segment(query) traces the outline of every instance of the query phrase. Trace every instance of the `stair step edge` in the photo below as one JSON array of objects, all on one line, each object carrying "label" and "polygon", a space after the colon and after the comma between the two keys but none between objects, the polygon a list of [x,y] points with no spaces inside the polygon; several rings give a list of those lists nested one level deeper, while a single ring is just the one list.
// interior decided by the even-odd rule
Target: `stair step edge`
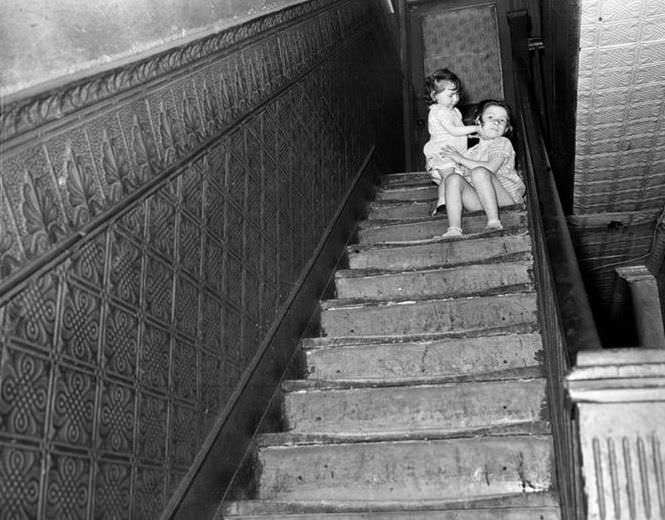
[{"label": "stair step edge", "polygon": [[356,346],[410,343],[419,342],[426,342],[472,338],[489,335],[495,335],[500,336],[510,334],[530,334],[534,333],[541,334],[537,321],[533,323],[491,327],[469,331],[450,331],[401,335],[397,334],[381,335],[326,336],[306,338],[300,341],[304,349],[333,348],[344,346]]},{"label": "stair step edge", "polygon": [[[441,222],[443,218],[436,216],[424,215],[420,218],[402,219],[371,219],[365,220],[359,223],[359,228],[364,231],[387,227],[393,227],[403,225],[414,225],[435,222]],[[508,213],[514,218],[528,215],[522,205],[516,205],[507,207],[501,208],[501,217]],[[464,213],[463,218],[470,218],[477,219],[485,217],[485,213],[480,210],[475,212]]]},{"label": "stair step edge", "polygon": [[501,231],[484,232],[473,234],[468,234],[458,237],[444,239],[440,237],[402,241],[382,242],[368,243],[362,244],[358,243],[347,246],[347,253],[354,254],[372,250],[414,246],[425,245],[429,245],[460,242],[475,242],[498,237],[508,240],[515,238],[522,238],[530,235],[528,231],[525,227],[518,227],[514,228],[506,228]]},{"label": "stair step edge", "polygon": [[475,384],[504,381],[528,381],[545,377],[544,367],[539,364],[525,367],[473,374],[418,377],[375,378],[359,379],[361,378],[336,380],[311,378],[296,380],[286,380],[282,382],[281,387],[283,392],[292,392],[316,390],[349,390],[359,388],[377,388],[415,386],[435,386],[440,387],[461,384]]},{"label": "stair step edge", "polygon": [[402,269],[388,270],[372,268],[338,269],[335,273],[335,279],[342,279],[384,277],[392,277],[396,275],[400,275],[438,273],[443,273],[459,271],[463,272],[471,266],[484,266],[491,267],[496,270],[525,266],[530,267],[533,263],[533,257],[529,254],[527,258],[525,255],[520,254],[521,257],[516,259],[492,259],[464,264],[435,266],[431,266],[415,269]]},{"label": "stair step edge", "polygon": [[383,307],[387,308],[400,307],[431,302],[458,302],[463,300],[468,301],[473,300],[480,301],[488,299],[497,299],[521,296],[527,296],[536,298],[537,294],[534,288],[520,285],[517,290],[506,292],[501,291],[495,294],[491,292],[485,292],[469,294],[461,296],[457,295],[447,296],[428,296],[422,299],[412,298],[400,299],[394,298],[383,300],[343,299],[332,299],[319,301],[321,310],[326,311],[347,309],[354,308],[376,308]]},{"label": "stair step edge", "polygon": [[225,503],[225,514],[243,514],[257,513],[264,511],[268,513],[286,513],[290,512],[317,513],[387,512],[448,511],[460,511],[480,509],[537,508],[559,508],[559,501],[558,496],[554,491],[544,492],[522,493],[518,495],[499,495],[488,498],[468,499],[455,501],[445,500],[426,500],[393,502],[389,501],[290,501],[266,500],[242,500]]},{"label": "stair step edge", "polygon": [[307,433],[289,432],[267,433],[260,434],[256,439],[256,448],[295,448],[308,446],[396,444],[407,442],[411,443],[419,442],[467,440],[477,440],[501,438],[511,438],[515,440],[536,439],[540,440],[551,439],[552,435],[551,424],[547,419],[538,421],[520,422],[455,430],[445,429],[436,429],[420,430],[409,432],[400,431],[396,432],[344,433]]}]

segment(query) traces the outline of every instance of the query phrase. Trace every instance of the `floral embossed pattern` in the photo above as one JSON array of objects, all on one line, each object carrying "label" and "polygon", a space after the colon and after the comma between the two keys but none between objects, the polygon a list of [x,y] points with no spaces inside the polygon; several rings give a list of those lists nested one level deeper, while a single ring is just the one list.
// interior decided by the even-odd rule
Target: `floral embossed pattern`
[{"label": "floral embossed pattern", "polygon": [[[369,113],[379,114],[383,88],[375,80],[384,70],[369,1],[341,1],[304,3],[295,8],[301,17],[283,25],[285,13],[261,19],[266,32],[252,32],[252,38],[222,54],[216,39],[202,61],[178,54],[190,67],[186,79],[178,71],[179,59],[169,68],[156,56],[158,75],[142,69],[147,79],[159,79],[82,115],[74,109],[114,95],[114,88],[76,90],[81,102],[62,111],[59,126],[40,131],[38,116],[19,127],[4,127],[3,136],[21,133],[22,143],[10,143],[0,182],[0,286],[46,259],[34,273],[0,294],[0,518],[157,518],[191,463],[292,289],[372,146],[375,132]],[[133,87],[138,77],[118,75]]]}]

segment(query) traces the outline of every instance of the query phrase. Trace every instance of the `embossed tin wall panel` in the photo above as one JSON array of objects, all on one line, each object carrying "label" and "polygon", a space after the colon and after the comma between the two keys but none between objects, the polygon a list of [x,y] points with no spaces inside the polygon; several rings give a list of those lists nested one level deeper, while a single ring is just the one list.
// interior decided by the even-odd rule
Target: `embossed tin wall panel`
[{"label": "embossed tin wall panel", "polygon": [[424,61],[425,75],[438,68],[449,67],[460,77],[468,103],[476,103],[489,97],[503,99],[503,88],[496,8],[492,5],[481,5],[445,10],[423,17],[422,29],[423,33]]},{"label": "embossed tin wall panel", "polygon": [[210,38],[12,106],[1,115],[3,156],[0,196],[0,518],[155,518],[186,473],[218,413],[222,410],[305,265],[370,148],[376,131],[369,116],[382,101],[380,50],[372,30],[374,20],[370,2],[316,0],[217,34]]},{"label": "embossed tin wall panel", "polygon": [[640,210],[662,207],[665,196],[665,128],[662,123],[665,112],[665,3],[658,0],[589,0],[580,2],[581,24],[578,81],[575,168],[574,213],[585,213]]}]

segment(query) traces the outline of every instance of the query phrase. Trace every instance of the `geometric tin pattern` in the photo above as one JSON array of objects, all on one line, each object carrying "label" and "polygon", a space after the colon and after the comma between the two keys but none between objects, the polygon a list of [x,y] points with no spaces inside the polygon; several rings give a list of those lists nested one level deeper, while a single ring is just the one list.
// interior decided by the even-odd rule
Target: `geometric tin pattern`
[{"label": "geometric tin pattern", "polygon": [[665,196],[665,45],[665,2],[657,0],[584,0],[580,4],[580,44],[577,89],[577,112],[575,166],[574,210],[576,214],[642,210],[662,207]]},{"label": "geometric tin pattern", "polygon": [[422,23],[425,74],[430,74],[436,69],[448,67],[461,79],[465,103],[475,103],[488,98],[503,99],[503,89],[496,9],[495,5],[480,5],[461,8],[446,9],[431,15],[423,16]]},{"label": "geometric tin pattern", "polygon": [[[381,107],[383,86],[375,84],[386,67],[372,27],[375,21],[369,1],[333,1],[316,1],[297,6],[291,19],[282,12],[216,35],[215,45],[196,43],[165,63],[164,56],[153,56],[153,66],[143,68],[144,83],[118,69],[109,78],[92,78],[87,86],[90,96],[72,106],[72,89],[48,94],[5,113],[0,208],[0,518],[156,518],[182,479],[315,248],[371,146],[374,132],[368,113]],[[86,83],[73,89],[81,96]]]}]

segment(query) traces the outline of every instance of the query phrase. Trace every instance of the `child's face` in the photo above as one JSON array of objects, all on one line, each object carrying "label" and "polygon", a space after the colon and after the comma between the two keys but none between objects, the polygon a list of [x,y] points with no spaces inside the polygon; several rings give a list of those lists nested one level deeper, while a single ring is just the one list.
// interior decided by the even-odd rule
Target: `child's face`
[{"label": "child's face", "polygon": [[444,89],[438,92],[433,92],[432,95],[433,100],[438,104],[444,107],[449,109],[454,107],[459,101],[459,93],[454,84],[450,82],[445,82]]},{"label": "child's face", "polygon": [[480,132],[481,137],[488,139],[499,137],[505,135],[509,121],[507,110],[500,106],[491,105],[485,109],[480,119],[480,123],[481,127]]}]

